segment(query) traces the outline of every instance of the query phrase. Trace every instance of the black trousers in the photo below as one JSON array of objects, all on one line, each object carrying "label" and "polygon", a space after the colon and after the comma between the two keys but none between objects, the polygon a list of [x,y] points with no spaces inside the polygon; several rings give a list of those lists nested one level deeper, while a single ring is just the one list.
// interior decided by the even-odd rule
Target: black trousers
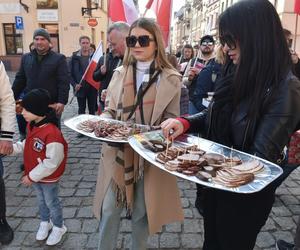
[{"label": "black trousers", "polygon": [[6,207],[5,192],[5,188],[4,181],[2,176],[0,176],[0,220],[5,219],[6,215]]},{"label": "black trousers", "polygon": [[85,114],[86,107],[86,103],[88,104],[88,108],[89,114],[90,114],[94,115],[96,111],[97,93],[97,91],[92,90],[90,91],[85,91],[85,95],[83,96],[78,96],[77,99],[79,109],[78,110],[78,114]]},{"label": "black trousers", "polygon": [[257,236],[263,226],[268,218],[270,212],[275,198],[275,191],[276,187],[274,185],[270,185],[258,193],[248,194],[240,194],[213,189],[203,189],[204,201],[204,228],[205,238],[203,250],[252,250],[255,245]]}]

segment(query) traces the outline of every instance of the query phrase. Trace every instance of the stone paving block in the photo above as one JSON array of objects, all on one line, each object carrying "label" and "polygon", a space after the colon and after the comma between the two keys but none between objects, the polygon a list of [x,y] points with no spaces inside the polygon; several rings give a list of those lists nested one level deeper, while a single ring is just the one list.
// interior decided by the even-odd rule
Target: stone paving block
[{"label": "stone paving block", "polygon": [[91,176],[83,176],[83,181],[88,182],[96,182],[97,178],[97,176],[93,175],[89,175]]},{"label": "stone paving block", "polygon": [[293,220],[292,217],[275,217],[274,220],[280,227],[281,228],[287,229],[288,230],[295,229],[296,227],[296,225]]},{"label": "stone paving block", "polygon": [[290,187],[297,188],[299,185],[296,181],[292,180],[288,179],[290,180],[286,181],[285,180],[285,184],[286,186],[292,188]]},{"label": "stone paving block", "polygon": [[180,246],[180,238],[178,234],[176,233],[162,233],[160,236],[159,243],[159,247],[162,248],[179,248]]},{"label": "stone paving block", "polygon": [[94,217],[92,211],[92,206],[87,206],[89,207],[84,207],[79,209],[77,216],[77,218],[92,218]]},{"label": "stone paving block", "polygon": [[15,207],[7,206],[6,209],[6,216],[10,217],[14,215],[15,215],[15,214],[19,209],[19,207]]},{"label": "stone paving block", "polygon": [[176,222],[174,223],[173,223],[166,225],[166,232],[174,233],[178,233],[181,232],[182,228],[181,230],[182,224],[180,222]]},{"label": "stone paving block", "polygon": [[[9,217],[11,218],[7,218],[7,221],[11,228],[15,231],[21,223],[22,221],[22,219],[18,218],[13,218]],[[1,246],[1,242],[0,244]]]},{"label": "stone paving block", "polygon": [[71,157],[71,155],[68,155],[67,164],[72,163],[78,163],[79,161],[79,159],[75,158],[77,155],[77,153],[74,153],[74,156]]},{"label": "stone paving block", "polygon": [[291,212],[285,207],[283,206],[279,206],[281,207],[273,207],[272,209],[272,213],[276,216],[291,216]]},{"label": "stone paving block", "polygon": [[185,190],[186,189],[190,189],[191,187],[191,186],[190,182],[186,181],[182,181],[178,182],[178,188]]},{"label": "stone paving block", "polygon": [[90,188],[95,187],[95,184],[96,183],[83,181],[79,183],[78,188]]},{"label": "stone paving block", "polygon": [[191,249],[202,249],[203,243],[203,238],[202,234],[198,233],[187,233],[189,234],[182,233],[181,236],[182,245],[182,249],[186,249],[184,248]]},{"label": "stone paving block", "polygon": [[14,188],[18,187],[22,185],[19,179],[19,181],[17,180],[7,180],[9,181],[5,182],[5,187],[10,188],[8,187],[13,188]]},{"label": "stone paving block", "polygon": [[20,181],[20,174],[9,174],[9,176],[7,176],[7,178],[4,179],[11,180],[15,180]]},{"label": "stone paving block", "polygon": [[288,189],[292,195],[296,195],[296,196],[300,195],[300,187],[294,187],[292,188],[288,188]]},{"label": "stone paving block", "polygon": [[282,202],[286,205],[290,205],[299,204],[299,201],[295,196],[291,195],[281,195],[280,198]]},{"label": "stone paving block", "polygon": [[183,229],[184,233],[197,233],[201,232],[200,221],[199,219],[185,219],[183,225]]},{"label": "stone paving block", "polygon": [[193,218],[193,213],[192,209],[188,208],[184,209],[183,210],[185,219],[186,218]]},{"label": "stone paving block", "polygon": [[190,204],[189,205],[189,200],[186,198],[181,198],[181,203],[183,208],[188,208]]},{"label": "stone paving block", "polygon": [[85,197],[81,198],[84,199],[82,201],[82,205],[85,206],[92,206],[93,204],[94,197],[91,195],[89,197]]},{"label": "stone paving block", "polygon": [[23,200],[22,205],[23,206],[29,207],[27,206],[32,207],[39,205],[38,204],[38,202],[36,197],[31,197],[29,198],[24,198],[24,202]]},{"label": "stone paving block", "polygon": [[289,205],[289,208],[293,214],[300,215],[300,205]]},{"label": "stone paving block", "polygon": [[38,214],[38,208],[36,207],[23,207],[19,209],[15,214],[16,217],[27,218],[30,217],[36,218]]},{"label": "stone paving block", "polygon": [[258,247],[265,248],[270,247],[275,244],[275,240],[273,236],[268,232],[262,232],[258,235],[256,243]]},{"label": "stone paving block", "polygon": [[74,207],[63,207],[63,218],[65,219],[70,218],[74,218],[76,213],[77,209],[76,207],[72,208]]},{"label": "stone paving block", "polygon": [[[275,240],[283,239],[284,240],[288,242],[292,242],[290,243],[294,242],[294,237],[291,232],[287,231],[276,231],[273,233],[272,234]],[[275,242],[274,240],[274,244],[275,246]]]},{"label": "stone paving block", "polygon": [[191,198],[196,198],[196,191],[194,190],[185,190],[183,191],[184,195],[185,196]]},{"label": "stone paving block", "polygon": [[94,234],[90,234],[88,240],[88,242],[86,246],[86,249],[97,249],[98,245],[99,237],[99,233],[92,233]]},{"label": "stone paving block", "polygon": [[40,219],[36,219],[30,218],[31,219],[26,218],[28,219],[23,219],[23,223],[21,225],[18,230],[20,231],[29,232],[37,232],[40,222],[41,222]]},{"label": "stone paving block", "polygon": [[64,197],[72,197],[75,191],[75,189],[71,188],[60,188],[59,191],[59,196]]},{"label": "stone paving block", "polygon": [[78,185],[78,181],[73,181],[61,180],[60,182],[60,186],[63,188],[74,188]]},{"label": "stone paving block", "polygon": [[276,195],[289,195],[292,193],[285,187],[280,186],[280,187],[276,189]]},{"label": "stone paving block", "polygon": [[77,192],[76,190],[75,196],[78,196],[85,197],[89,195],[91,191],[90,189],[85,189],[81,188],[83,189],[77,189]]},{"label": "stone paving block", "polygon": [[14,247],[10,245],[2,246],[1,247],[1,243],[0,246],[1,248],[0,249],[3,250],[24,250],[24,248],[21,249],[21,247]]},{"label": "stone paving block", "polygon": [[71,175],[80,175],[82,171],[81,172],[81,168],[77,170],[72,170],[71,173]]},{"label": "stone paving block", "polygon": [[193,207],[192,209],[194,217],[194,218],[199,219],[197,218],[202,218],[202,216],[199,212],[198,209]]},{"label": "stone paving block", "polygon": [[99,221],[95,219],[87,219],[83,221],[82,232],[85,233],[95,233],[99,231]]},{"label": "stone paving block", "polygon": [[9,246],[21,246],[24,241],[24,240],[27,236],[30,233],[26,232],[21,232],[15,231],[14,234],[14,238],[12,242],[11,242]]},{"label": "stone paving block", "polygon": [[81,175],[72,175],[68,177],[70,181],[79,181],[84,177]]},{"label": "stone paving block", "polygon": [[69,207],[74,206],[79,207],[82,201],[82,198],[78,197],[65,197],[62,201],[62,206],[65,207]]},{"label": "stone paving block", "polygon": [[36,238],[36,232],[31,232],[33,233],[29,233],[25,239],[23,243],[23,246],[30,247],[32,249],[41,248],[45,248],[43,247],[47,244],[45,244],[45,241],[37,241]]},{"label": "stone paving block", "polygon": [[266,223],[261,230],[261,231],[265,231],[276,230],[276,226],[273,219],[269,217]]},{"label": "stone paving block", "polygon": [[33,191],[33,190],[34,189],[30,188],[19,187],[15,193],[16,196],[29,197],[30,197]]},{"label": "stone paving block", "polygon": [[76,219],[65,219],[64,222],[65,226],[66,225],[68,232],[73,233],[79,233],[81,232],[81,228],[82,224],[80,220]]},{"label": "stone paving block", "polygon": [[66,236],[67,237],[63,243],[63,247],[66,249],[84,249],[87,243],[88,237],[88,235],[87,234],[79,233],[67,233]]},{"label": "stone paving block", "polygon": [[8,196],[7,194],[6,198],[7,196],[6,201],[6,206],[11,206],[15,207],[20,205],[24,199],[24,197],[22,197]]},{"label": "stone paving block", "polygon": [[154,234],[154,235],[149,236],[147,242],[147,248],[150,249],[159,249],[159,236],[158,234]]}]

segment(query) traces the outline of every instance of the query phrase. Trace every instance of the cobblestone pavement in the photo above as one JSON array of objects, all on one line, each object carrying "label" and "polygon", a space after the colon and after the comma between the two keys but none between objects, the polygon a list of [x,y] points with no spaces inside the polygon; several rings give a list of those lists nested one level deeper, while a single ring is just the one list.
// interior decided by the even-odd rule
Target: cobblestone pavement
[{"label": "cobblestone pavement", "polygon": [[[9,246],[0,246],[0,249],[96,249],[98,236],[98,221],[93,217],[91,208],[95,186],[101,145],[99,141],[85,137],[77,138],[76,133],[62,125],[62,131],[69,144],[69,153],[66,171],[60,183],[60,196],[62,200],[65,221],[68,231],[61,244],[55,247],[46,247],[44,242],[37,242],[34,237],[39,223],[37,206],[33,189],[22,186],[20,182],[21,175],[19,167],[22,161],[22,157],[8,157],[4,158],[7,205],[8,220],[15,232],[15,238]],[[300,171],[296,170],[277,191],[276,201],[269,218],[258,237],[255,250],[266,250],[275,249],[275,239],[281,238],[292,242],[300,209],[299,203],[300,199]],[[148,248],[153,249],[201,249],[203,242],[203,218],[199,215],[194,206],[195,194],[195,184],[178,179],[185,219],[182,224],[178,223],[164,226],[162,231],[149,238]],[[117,244],[119,249],[128,249],[130,245],[130,221],[123,217]],[[76,100],[72,104],[67,106],[63,115],[63,120],[76,114]],[[11,81],[14,75],[10,73]]]}]

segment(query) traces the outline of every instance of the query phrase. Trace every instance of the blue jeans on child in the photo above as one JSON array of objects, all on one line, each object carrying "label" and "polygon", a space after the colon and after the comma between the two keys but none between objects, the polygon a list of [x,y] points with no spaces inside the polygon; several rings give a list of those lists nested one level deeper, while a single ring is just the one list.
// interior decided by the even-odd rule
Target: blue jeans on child
[{"label": "blue jeans on child", "polygon": [[63,225],[63,219],[62,208],[61,203],[58,197],[58,189],[59,185],[56,181],[56,183],[34,183],[33,186],[36,191],[36,193],[38,201],[40,217],[42,221],[50,221],[50,218],[54,226],[61,228]]},{"label": "blue jeans on child", "polygon": [[[124,208],[116,207],[116,195],[112,188],[112,184],[109,186],[102,205],[102,212],[100,224],[99,228],[100,232],[100,237],[98,246],[98,250],[111,250],[115,249],[116,244],[118,236],[119,229],[121,218],[121,213]],[[147,246],[147,239],[149,234],[148,227],[148,223],[145,204],[144,193],[144,180],[143,178],[136,183],[135,182],[134,191],[134,203],[132,213],[132,220],[131,218],[132,225],[132,250],[145,250]]]}]

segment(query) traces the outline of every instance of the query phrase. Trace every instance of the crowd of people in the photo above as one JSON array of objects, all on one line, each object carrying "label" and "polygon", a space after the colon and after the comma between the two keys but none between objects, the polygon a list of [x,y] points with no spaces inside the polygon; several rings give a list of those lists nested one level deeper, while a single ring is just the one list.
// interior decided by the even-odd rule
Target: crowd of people
[{"label": "crowd of people", "polygon": [[[121,22],[114,23],[107,29],[108,48],[100,59],[92,79],[101,83],[99,91],[82,78],[95,50],[88,36],[80,36],[79,49],[73,53],[68,64],[65,56],[52,51],[50,35],[45,29],[40,28],[34,31],[30,52],[22,56],[20,67],[11,88],[2,62],[0,66],[0,115],[1,119],[0,156],[23,153],[24,164],[21,183],[27,186],[33,186],[36,193],[41,221],[36,234],[36,240],[46,240],[46,244],[51,246],[59,243],[67,230],[63,219],[62,206],[59,199],[59,181],[65,169],[68,152],[68,146],[61,131],[61,116],[68,99],[70,84],[77,98],[78,114],[84,114],[87,106],[89,114],[95,115],[99,104],[102,117],[148,125],[160,125],[165,137],[174,139],[183,133],[196,133],[207,139],[263,158],[279,165],[283,170],[282,176],[260,191],[252,194],[239,194],[197,185],[197,195],[195,206],[204,219],[204,250],[250,250],[254,248],[257,236],[267,220],[275,199],[275,191],[298,165],[288,163],[286,148],[293,133],[300,128],[300,60],[292,47],[292,34],[283,28],[276,10],[268,0],[242,0],[227,9],[219,16],[218,37],[206,35],[201,38],[197,50],[187,43],[176,56],[165,53],[165,48],[160,28],[153,19],[140,18],[131,25]],[[93,209],[94,214],[100,220],[98,249],[108,250],[115,249],[119,231],[121,211],[126,208],[126,216],[132,220],[132,250],[146,249],[148,236],[159,232],[164,225],[177,221],[183,221],[184,215],[175,176],[169,174],[153,166],[136,153],[128,144],[102,143],[100,163]],[[3,165],[0,157],[0,244],[9,244],[13,239],[13,232],[6,219],[5,188],[3,177]],[[300,219],[294,244],[278,239],[276,246],[279,250],[288,249],[300,249]],[[13,144],[14,125],[17,114],[21,140]]]}]

